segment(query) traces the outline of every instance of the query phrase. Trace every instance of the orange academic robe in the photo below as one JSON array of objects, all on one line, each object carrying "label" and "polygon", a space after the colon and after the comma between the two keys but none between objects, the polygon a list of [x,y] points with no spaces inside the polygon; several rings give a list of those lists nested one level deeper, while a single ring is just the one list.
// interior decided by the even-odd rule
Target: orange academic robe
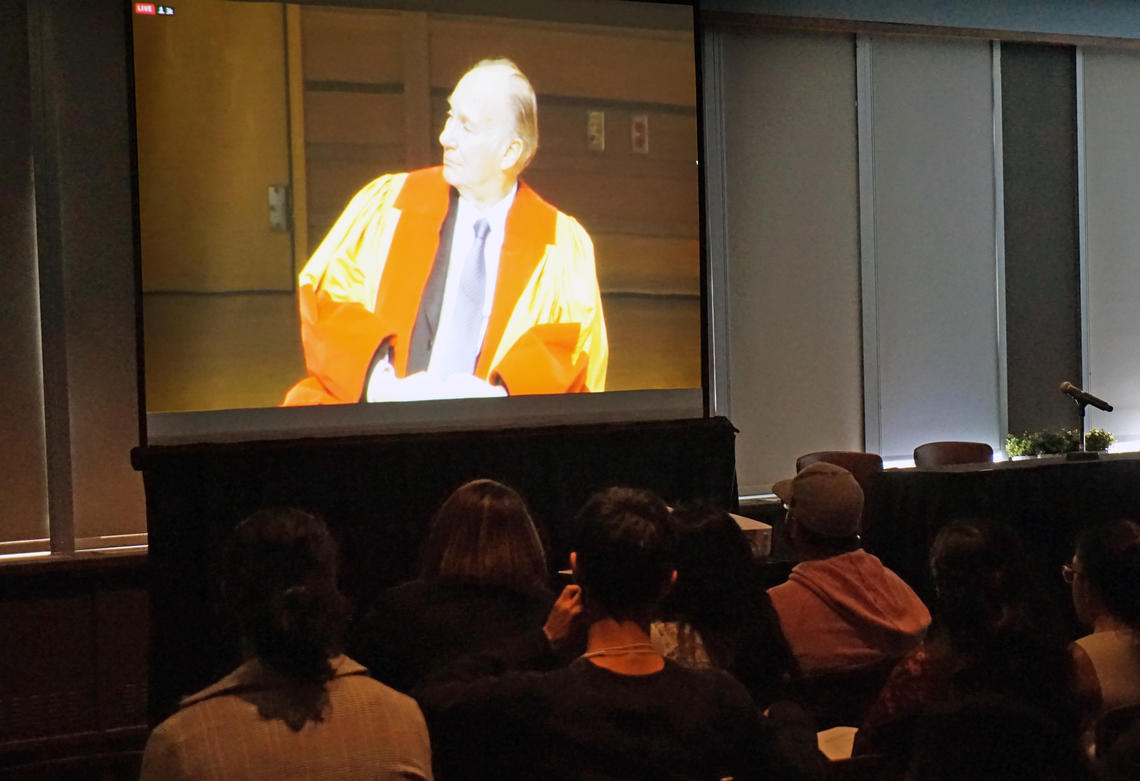
[{"label": "orange academic robe", "polygon": [[[307,376],[287,391],[283,406],[360,401],[371,359],[383,341],[390,345],[396,376],[406,376],[409,345],[422,294],[432,267],[449,201],[449,189],[440,166],[408,173],[382,176],[357,193],[299,276],[299,308]],[[507,220],[490,316],[475,372],[476,377],[504,385],[511,395],[604,390],[608,344],[590,237],[576,220],[550,206],[521,180]]]}]

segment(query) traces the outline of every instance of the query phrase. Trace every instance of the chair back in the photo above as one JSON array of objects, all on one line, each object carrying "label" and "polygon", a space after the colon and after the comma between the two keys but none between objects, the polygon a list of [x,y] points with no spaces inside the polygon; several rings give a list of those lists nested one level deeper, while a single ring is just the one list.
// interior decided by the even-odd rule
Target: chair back
[{"label": "chair back", "polygon": [[913,454],[916,467],[923,468],[962,464],[992,462],[993,458],[993,449],[989,444],[980,442],[952,441],[939,441],[922,444],[914,449]]},{"label": "chair back", "polygon": [[800,703],[813,717],[818,731],[841,725],[859,726],[863,721],[865,712],[877,698],[898,660],[893,657],[880,662],[853,669],[793,678],[788,684],[787,699]]},{"label": "chair back", "polygon": [[824,462],[839,466],[851,472],[866,495],[873,490],[883,469],[883,462],[881,456],[877,454],[858,451],[819,451],[799,456],[796,461],[796,469],[797,473],[813,463]]},{"label": "chair back", "polygon": [[874,552],[873,533],[874,521],[879,511],[878,483],[883,471],[883,462],[880,454],[858,451],[819,451],[799,456],[796,461],[796,473],[813,463],[822,462],[833,464],[844,468],[852,474],[864,493],[864,503],[860,525],[865,547],[870,551]]}]

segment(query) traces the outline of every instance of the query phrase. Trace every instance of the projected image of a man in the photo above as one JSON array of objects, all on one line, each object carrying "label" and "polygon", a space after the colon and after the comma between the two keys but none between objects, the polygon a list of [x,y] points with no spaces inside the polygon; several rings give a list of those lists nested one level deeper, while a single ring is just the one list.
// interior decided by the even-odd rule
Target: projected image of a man
[{"label": "projected image of a man", "polygon": [[524,74],[509,60],[484,60],[464,74],[450,96],[448,116],[440,136],[442,166],[380,177],[358,192],[299,275],[299,308],[307,375],[286,393],[284,405],[600,391],[605,387],[608,345],[591,239],[577,221],[544,201],[519,178],[538,148],[537,111],[534,91]]}]

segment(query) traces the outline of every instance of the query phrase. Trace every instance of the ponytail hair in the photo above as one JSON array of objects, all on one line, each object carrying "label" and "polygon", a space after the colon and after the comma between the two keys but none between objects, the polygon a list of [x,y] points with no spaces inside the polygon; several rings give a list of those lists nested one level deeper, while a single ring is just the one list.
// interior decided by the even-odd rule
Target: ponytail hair
[{"label": "ponytail hair", "polygon": [[334,675],[329,659],[337,653],[348,615],[347,602],[336,587],[336,546],[324,523],[309,513],[294,509],[261,510],[242,521],[231,535],[222,557],[222,588],[227,605],[236,617],[244,636],[261,660],[274,670],[305,682],[323,683]]}]

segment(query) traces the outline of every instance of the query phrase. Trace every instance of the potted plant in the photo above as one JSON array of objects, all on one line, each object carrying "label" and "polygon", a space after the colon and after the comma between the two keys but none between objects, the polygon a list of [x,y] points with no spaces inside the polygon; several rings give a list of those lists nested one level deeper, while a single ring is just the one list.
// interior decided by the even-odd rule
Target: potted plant
[{"label": "potted plant", "polygon": [[[1078,429],[1059,429],[1024,432],[1020,435],[1011,433],[1006,437],[1006,454],[1012,458],[1037,456],[1052,454],[1061,454],[1080,450],[1080,435]],[[1103,452],[1115,439],[1111,433],[1103,429],[1094,427],[1085,434],[1085,449],[1092,452]]]}]

